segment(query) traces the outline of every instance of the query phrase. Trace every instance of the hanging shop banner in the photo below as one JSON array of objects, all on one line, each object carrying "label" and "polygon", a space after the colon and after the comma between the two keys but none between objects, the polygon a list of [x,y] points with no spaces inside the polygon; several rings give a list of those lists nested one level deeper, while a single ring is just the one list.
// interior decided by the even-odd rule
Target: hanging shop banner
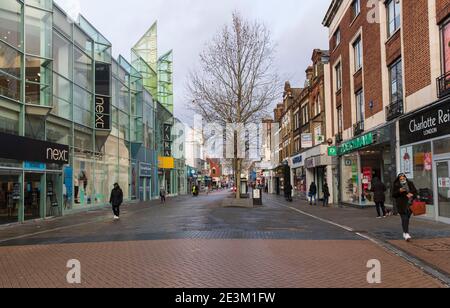
[{"label": "hanging shop banner", "polygon": [[110,102],[110,97],[96,95],[95,100],[95,128],[98,130],[109,130],[111,129]]},{"label": "hanging shop banner", "polygon": [[433,157],[432,153],[428,152],[430,153],[425,153],[424,158],[424,167],[425,171],[432,171],[433,163]]},{"label": "hanging shop banner", "polygon": [[303,149],[308,148],[312,148],[313,146],[313,134],[307,133],[309,134],[302,134],[301,137],[301,146]]},{"label": "hanging shop banner", "polygon": [[405,145],[410,144],[443,136],[450,134],[450,100],[446,101],[433,107],[427,109],[421,112],[418,112],[400,121],[400,141],[401,145]]},{"label": "hanging shop banner", "polygon": [[171,147],[171,136],[172,126],[168,124],[164,124],[163,131],[163,146],[164,156],[166,157],[170,157],[172,156]]},{"label": "hanging shop banner", "polygon": [[56,164],[62,165],[69,164],[69,147],[66,145],[57,144],[33,139],[9,134],[0,133],[0,158],[11,159],[21,161]]},{"label": "hanging shop banner", "polygon": [[413,147],[405,147],[400,150],[401,168],[401,172],[405,174],[408,178],[413,179],[414,179],[414,164]]}]

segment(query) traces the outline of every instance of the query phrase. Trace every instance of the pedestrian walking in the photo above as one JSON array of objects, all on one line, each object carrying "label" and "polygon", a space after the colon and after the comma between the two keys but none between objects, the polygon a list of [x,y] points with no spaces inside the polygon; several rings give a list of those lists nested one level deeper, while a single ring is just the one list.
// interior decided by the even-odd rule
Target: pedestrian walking
[{"label": "pedestrian walking", "polygon": [[110,203],[112,206],[113,211],[114,215],[114,220],[118,220],[120,217],[120,206],[122,205],[123,201],[123,192],[118,183],[114,183],[114,187],[112,191],[111,190]]},{"label": "pedestrian walking", "polygon": [[316,182],[312,182],[310,186],[309,193],[310,201],[310,205],[313,205],[313,199],[314,201],[314,205],[317,205],[317,187],[315,183]]},{"label": "pedestrian walking", "polygon": [[166,203],[166,191],[164,187],[161,187],[160,191],[160,195],[161,203],[164,204]]},{"label": "pedestrian walking", "polygon": [[403,232],[403,236],[405,240],[409,242],[412,238],[409,232],[410,221],[412,214],[412,212],[410,208],[417,196],[417,190],[412,181],[408,180],[407,176],[401,172],[397,178],[393,186],[393,197],[397,203],[398,211],[401,217]]},{"label": "pedestrian walking", "polygon": [[292,194],[292,192],[293,188],[291,184],[287,184],[285,191],[285,195],[286,201],[291,202],[293,201]]},{"label": "pedestrian walking", "polygon": [[387,217],[387,212],[385,206],[386,197],[385,194],[387,190],[387,188],[385,184],[377,177],[375,177],[372,181],[372,185],[370,190],[373,194],[373,199],[375,203],[378,216],[376,217],[379,219]]},{"label": "pedestrian walking", "polygon": [[325,182],[323,186],[323,206],[326,207],[327,207],[329,203],[330,193],[329,187],[327,183]]}]

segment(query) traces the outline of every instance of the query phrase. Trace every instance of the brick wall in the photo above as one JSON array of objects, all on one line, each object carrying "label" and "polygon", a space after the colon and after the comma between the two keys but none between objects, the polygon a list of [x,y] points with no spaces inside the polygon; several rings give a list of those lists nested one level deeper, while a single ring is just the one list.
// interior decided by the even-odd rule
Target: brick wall
[{"label": "brick wall", "polygon": [[389,66],[391,64],[401,56],[402,49],[401,46],[401,33],[402,32],[398,31],[386,42],[386,64]]},{"label": "brick wall", "polygon": [[430,44],[429,31],[428,8],[428,0],[414,0],[414,5],[408,4],[408,2],[403,2],[402,14],[403,18],[403,23],[402,27],[403,31],[404,48],[405,52],[404,56],[405,70],[405,95],[409,96],[417,92],[431,84]]},{"label": "brick wall", "polygon": [[[344,129],[348,129],[352,127],[352,114],[355,110],[355,106],[351,103],[354,92],[351,88],[351,77],[357,80],[364,80],[364,94],[366,106],[366,116],[369,117],[383,110],[382,92],[381,65],[380,25],[376,23],[372,24],[368,23],[366,18],[369,8],[362,2],[361,9],[361,14],[353,21],[352,16],[351,9],[348,9],[340,23],[341,39],[341,44],[333,51],[331,51],[330,60],[333,66],[339,57],[341,57],[342,73],[342,85],[341,98],[336,100],[341,102],[343,106],[344,122]],[[356,34],[362,27],[363,45],[363,76],[359,77],[354,77],[354,68],[350,64],[350,54],[353,54],[353,50],[350,46]],[[332,74],[332,82],[333,88],[335,91],[335,81],[333,80],[334,68],[335,67],[331,66]],[[371,100],[374,106],[372,110],[369,107]],[[330,39],[330,47],[333,43],[333,39]],[[335,108],[340,105],[338,104],[332,107]],[[332,93],[333,97],[336,94]]]},{"label": "brick wall", "polygon": [[442,23],[450,14],[450,0],[436,0],[437,21],[438,24]]}]

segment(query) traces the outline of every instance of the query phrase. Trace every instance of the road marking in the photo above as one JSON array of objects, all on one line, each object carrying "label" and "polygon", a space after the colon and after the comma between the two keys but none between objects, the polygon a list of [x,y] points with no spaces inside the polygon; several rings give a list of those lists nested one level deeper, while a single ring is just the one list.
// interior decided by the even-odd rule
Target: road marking
[{"label": "road marking", "polygon": [[275,200],[271,199],[271,203],[272,202],[282,207],[292,210],[301,214],[320,221],[337,227],[347,231],[353,233],[362,238],[369,241],[378,246],[386,251],[391,253],[403,259],[407,262],[420,270],[426,274],[440,281],[446,288],[450,288],[450,278],[448,274],[437,269],[423,261],[417,258],[389,243],[385,241],[382,241],[368,235],[357,232],[356,233],[354,229],[314,215],[300,210],[296,208],[285,205]]}]

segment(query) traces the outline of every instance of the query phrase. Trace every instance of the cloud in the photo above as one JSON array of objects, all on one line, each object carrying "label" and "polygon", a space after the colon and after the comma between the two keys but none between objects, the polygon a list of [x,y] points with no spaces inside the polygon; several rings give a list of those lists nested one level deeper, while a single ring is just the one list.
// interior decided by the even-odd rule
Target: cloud
[{"label": "cloud", "polygon": [[[320,24],[331,1],[327,0],[306,1],[292,0],[277,1],[273,0],[224,0],[220,1],[202,0],[132,0],[122,1],[100,0],[79,0],[82,14],[107,38],[112,42],[114,56],[121,54],[128,59],[130,54],[129,50],[153,23],[158,19],[159,51],[160,55],[173,48],[174,57],[175,114],[183,120],[188,120],[189,116],[184,107],[186,98],[185,85],[189,70],[198,63],[198,56],[205,44],[226,23],[230,23],[232,11],[239,11],[244,17],[257,20],[264,23],[270,28],[277,47],[276,65],[281,76],[290,79],[293,86],[303,86],[305,70],[310,61],[313,48],[327,48],[327,30]],[[77,0],[57,0],[63,7],[69,2],[77,2]]]}]

